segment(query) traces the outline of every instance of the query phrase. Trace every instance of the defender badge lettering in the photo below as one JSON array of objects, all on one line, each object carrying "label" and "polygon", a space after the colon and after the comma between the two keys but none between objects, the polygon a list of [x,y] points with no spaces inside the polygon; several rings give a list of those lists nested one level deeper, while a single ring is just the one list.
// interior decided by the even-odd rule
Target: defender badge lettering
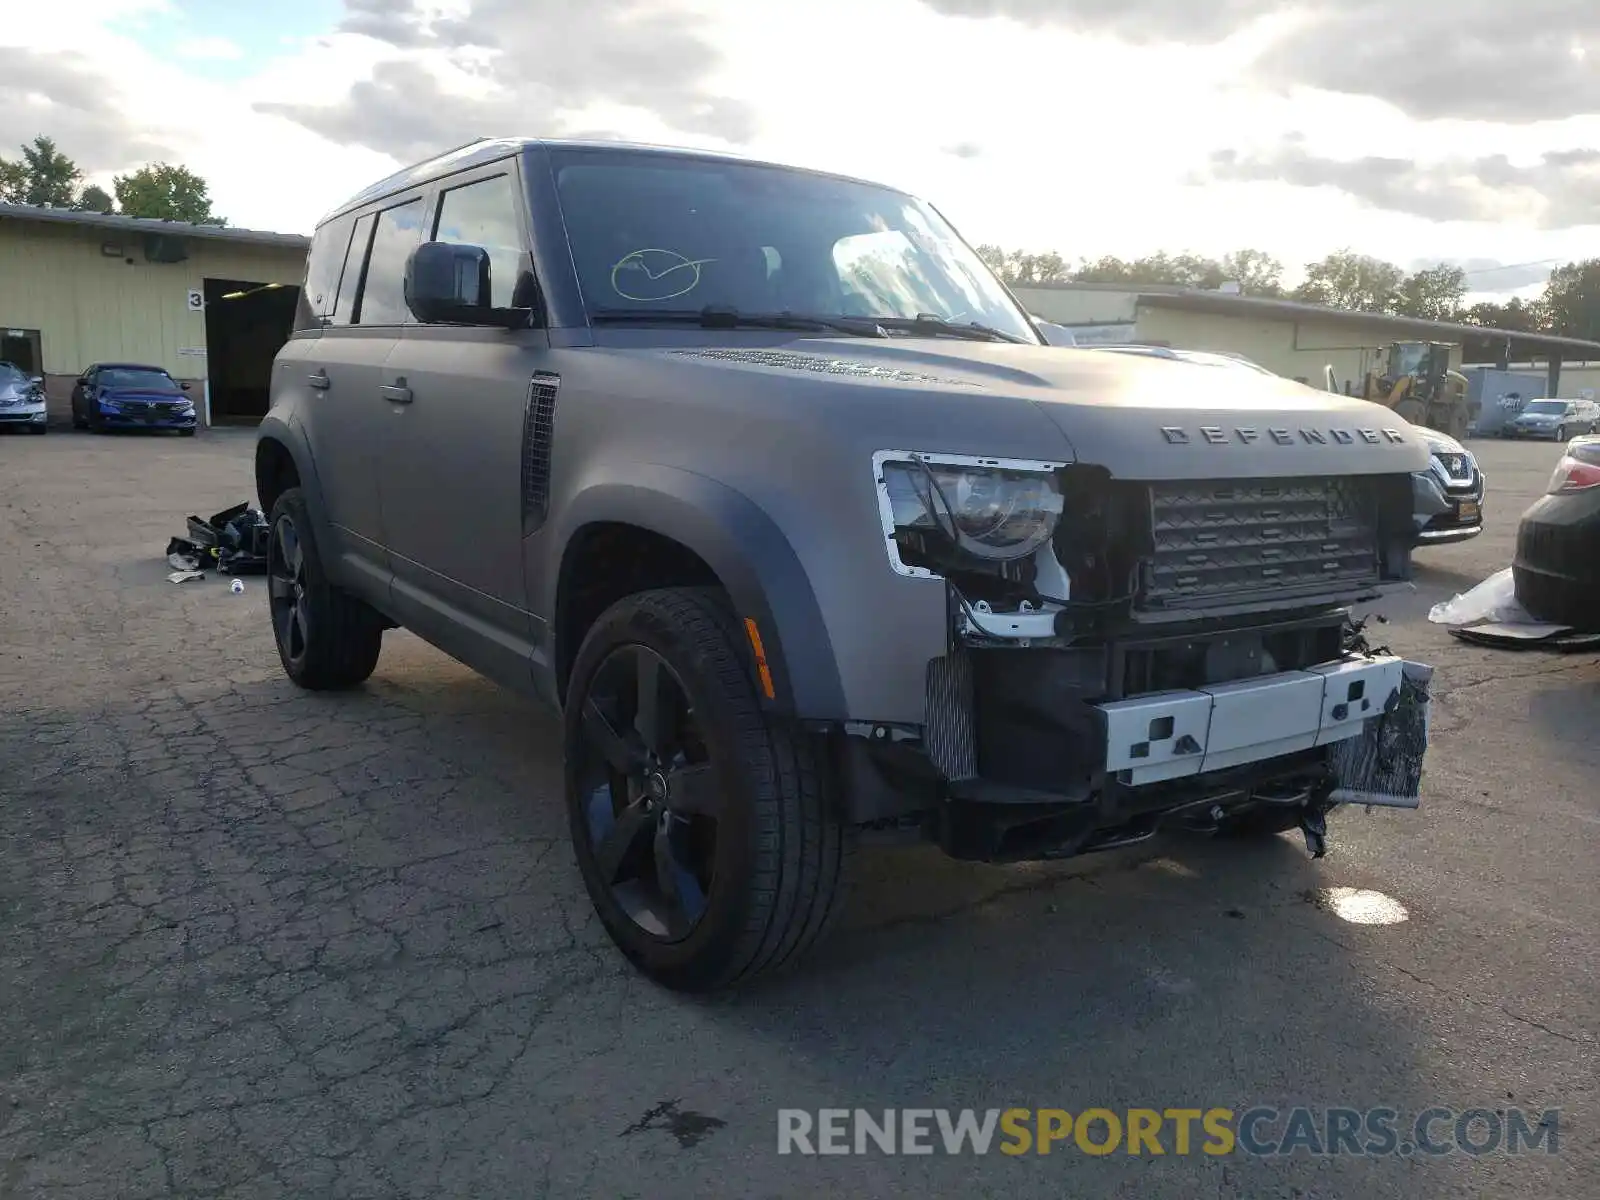
[{"label": "defender badge lettering", "polygon": [[[1299,442],[1315,445],[1354,445],[1359,440],[1368,444],[1405,444],[1406,438],[1399,430],[1391,428],[1327,429],[1301,428],[1292,431],[1282,427],[1268,427],[1265,436],[1278,445],[1293,445]],[[1262,432],[1254,427],[1237,427],[1227,430],[1219,426],[1198,426],[1200,440],[1215,445],[1226,445],[1235,441],[1247,445],[1262,441]],[[1187,429],[1177,426],[1161,426],[1160,432],[1169,444],[1180,445],[1192,444],[1193,439]]]}]

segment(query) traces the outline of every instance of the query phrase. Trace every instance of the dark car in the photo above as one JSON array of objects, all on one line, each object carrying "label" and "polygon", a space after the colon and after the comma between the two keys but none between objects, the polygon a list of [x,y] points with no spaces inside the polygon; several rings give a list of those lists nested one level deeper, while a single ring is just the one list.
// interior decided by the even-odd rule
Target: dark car
[{"label": "dark car", "polygon": [[103,432],[113,429],[177,430],[182,436],[192,436],[197,426],[196,406],[187,394],[189,385],[176,380],[162,367],[132,363],[103,363],[90,366],[77,381],[71,396],[72,421],[74,428]]},{"label": "dark car", "polygon": [[1553,474],[1545,495],[1526,511],[1519,526],[1513,571],[1516,599],[1531,615],[1540,620],[1569,626],[1584,632],[1600,632],[1600,437],[1588,436],[1571,440]]}]

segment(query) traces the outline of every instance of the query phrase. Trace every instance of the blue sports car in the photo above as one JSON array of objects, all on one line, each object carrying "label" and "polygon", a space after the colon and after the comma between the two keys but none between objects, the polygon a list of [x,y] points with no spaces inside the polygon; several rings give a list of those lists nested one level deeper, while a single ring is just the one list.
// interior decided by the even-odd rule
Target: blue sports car
[{"label": "blue sports car", "polygon": [[177,381],[161,367],[127,363],[103,363],[90,366],[77,381],[71,396],[72,423],[75,428],[103,432],[113,429],[177,430],[182,436],[193,436],[198,422],[194,403],[186,394],[189,384]]}]

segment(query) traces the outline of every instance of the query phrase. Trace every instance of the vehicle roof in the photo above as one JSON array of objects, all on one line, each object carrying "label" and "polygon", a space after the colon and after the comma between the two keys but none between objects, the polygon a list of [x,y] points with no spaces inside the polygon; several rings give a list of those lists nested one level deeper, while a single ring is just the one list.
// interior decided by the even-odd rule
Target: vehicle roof
[{"label": "vehicle roof", "polygon": [[406,167],[370,185],[317,220],[318,228],[346,212],[404,189],[424,184],[450,174],[494,162],[533,148],[592,150],[726,163],[778,169],[881,188],[907,195],[903,190],[874,180],[745,156],[733,152],[645,143],[598,139],[524,138],[480,138]]},{"label": "vehicle roof", "polygon": [[157,372],[171,375],[165,368],[154,364],[131,362],[97,362],[89,365],[85,370],[113,368],[118,369],[144,370]]}]

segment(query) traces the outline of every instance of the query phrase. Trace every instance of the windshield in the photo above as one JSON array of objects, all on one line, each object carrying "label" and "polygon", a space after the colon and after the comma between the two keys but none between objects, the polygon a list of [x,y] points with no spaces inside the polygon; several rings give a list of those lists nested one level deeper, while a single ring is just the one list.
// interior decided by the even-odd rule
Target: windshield
[{"label": "windshield", "polygon": [[1554,414],[1558,415],[1564,413],[1567,407],[1565,402],[1542,400],[1531,402],[1525,407],[1524,412],[1528,414],[1534,414],[1547,415]]},{"label": "windshield", "polygon": [[99,371],[98,385],[109,388],[165,392],[180,392],[179,385],[165,372],[153,369],[135,368],[106,368]]},{"label": "windshield", "polygon": [[913,319],[926,313],[955,324],[979,323],[1036,345],[1040,341],[1025,317],[984,264],[928,206],[893,190],[781,168],[609,151],[567,150],[554,154],[556,184],[586,307],[591,315],[608,310],[679,311],[730,307],[744,314],[773,313]]},{"label": "windshield", "polygon": [[13,364],[0,362],[0,389],[27,389],[31,384],[31,378]]}]

